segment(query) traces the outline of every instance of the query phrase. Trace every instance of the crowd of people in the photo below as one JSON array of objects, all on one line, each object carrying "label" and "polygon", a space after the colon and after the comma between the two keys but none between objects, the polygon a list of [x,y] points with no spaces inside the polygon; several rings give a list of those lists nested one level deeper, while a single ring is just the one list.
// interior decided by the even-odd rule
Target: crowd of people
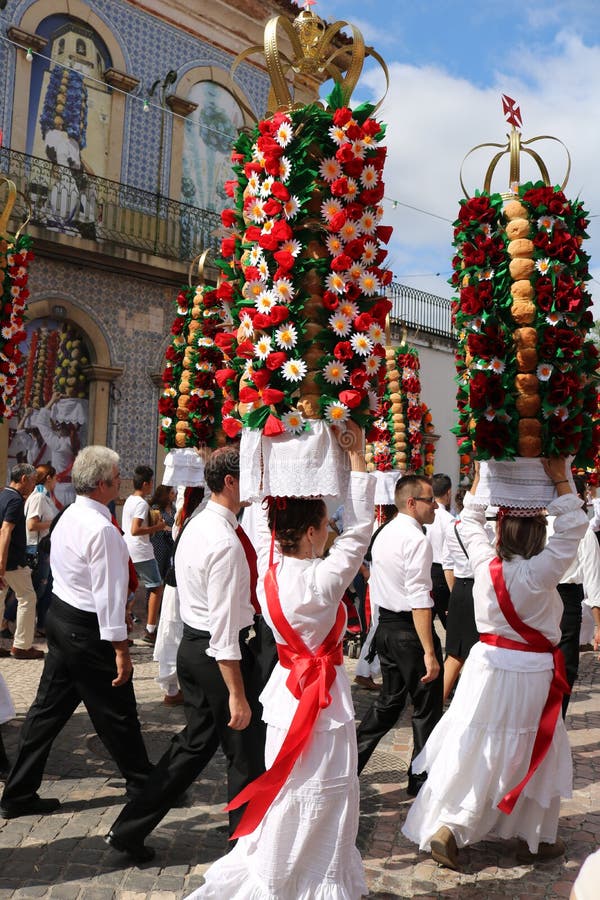
[{"label": "crowd of people", "polygon": [[[33,644],[36,630],[49,642],[38,691],[22,727],[16,758],[9,762],[0,741],[0,767],[6,780],[0,810],[5,818],[58,811],[60,800],[38,795],[51,744],[81,702],[125,781],[127,801],[105,839],[115,850],[141,865],[156,855],[145,840],[221,747],[226,759],[230,852],[211,866],[193,898],[359,898],[368,892],[358,849],[359,776],[383,736],[393,728],[410,698],[414,741],[406,791],[414,800],[403,826],[403,834],[445,867],[460,868],[460,849],[488,836],[517,839],[517,860],[537,864],[565,852],[558,833],[560,799],[571,795],[571,757],[564,719],[577,671],[584,596],[594,619],[594,646],[600,646],[600,516],[587,517],[585,484],[570,479],[564,458],[542,461],[557,496],[545,509],[487,509],[478,492],[478,469],[470,489],[453,495],[449,476],[404,475],[397,480],[394,507],[375,517],[375,478],[366,472],[362,432],[351,422],[340,439],[349,472],[347,494],[335,517],[336,540],[331,544],[330,513],[321,498],[274,497],[244,509],[240,497],[240,454],[234,445],[215,450],[205,462],[206,487],[180,490],[154,485],[152,468],[138,465],[118,525],[113,508],[120,494],[119,457],[109,448],[93,446],[80,450],[70,470],[76,501],[59,511],[53,499],[57,471],[50,465],[15,464],[0,499],[0,598],[11,588],[17,603],[13,646],[0,654],[25,660],[45,657]],[[142,641],[152,645],[165,705],[182,705],[186,723],[154,766],[148,758],[137,713],[130,648],[136,586],[145,593],[147,614]],[[350,590],[355,592],[364,641],[355,686],[372,692],[373,700],[357,729],[349,679],[344,664]],[[8,691],[0,678],[0,724],[15,714]]]}]

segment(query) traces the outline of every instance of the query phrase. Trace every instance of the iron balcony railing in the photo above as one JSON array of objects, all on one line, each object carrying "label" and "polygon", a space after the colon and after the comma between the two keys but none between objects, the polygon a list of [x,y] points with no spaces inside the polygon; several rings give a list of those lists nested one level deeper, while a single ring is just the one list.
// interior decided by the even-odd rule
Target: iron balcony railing
[{"label": "iron balcony railing", "polygon": [[30,209],[32,223],[50,230],[95,241],[101,246],[109,243],[167,258],[188,261],[205,249],[219,250],[221,223],[219,214],[170,199],[161,195],[95,176],[6,148],[0,148],[0,172],[15,182],[20,195],[12,213],[17,218],[24,218]]},{"label": "iron balcony railing", "polygon": [[392,324],[399,326],[405,326],[423,333],[452,340],[456,340],[456,334],[452,326],[451,317],[451,301],[445,298],[422,291],[393,281],[388,290],[388,295],[393,304],[390,316]]}]

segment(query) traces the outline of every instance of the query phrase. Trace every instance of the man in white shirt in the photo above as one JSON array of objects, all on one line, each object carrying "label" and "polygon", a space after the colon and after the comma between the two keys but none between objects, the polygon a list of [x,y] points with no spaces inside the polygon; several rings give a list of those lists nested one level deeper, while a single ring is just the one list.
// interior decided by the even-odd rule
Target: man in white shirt
[{"label": "man in white shirt", "polygon": [[79,704],[83,702],[99,736],[125,778],[129,797],[139,793],[151,768],[141,734],[132,679],[132,668],[127,637],[126,612],[128,573],[128,551],[119,531],[112,523],[107,504],[119,495],[119,456],[107,447],[91,446],[80,452],[73,465],[72,476],[77,498],[64,512],[54,528],[51,539],[51,564],[54,580],[53,597],[46,621],[46,629],[49,648],[36,697],[22,728],[17,758],[5,786],[0,811],[5,818],[53,812],[61,806],[56,798],[41,799],[37,794],[51,745]]},{"label": "man in white shirt", "polygon": [[[205,465],[205,479],[212,496],[205,509],[188,523],[181,536],[175,557],[176,578],[184,627],[177,662],[177,673],[184,699],[186,726],[173,740],[154,770],[142,795],[125,806],[105,840],[116,850],[126,853],[136,862],[150,860],[155,852],[142,842],[168,812],[177,797],[191,785],[221,746],[227,760],[227,796],[229,801],[264,770],[264,746],[265,732],[255,687],[255,658],[246,639],[255,614],[250,599],[250,569],[244,547],[237,533],[237,515],[240,509],[239,486],[239,450],[225,446],[214,452]],[[235,810],[229,814],[230,834],[235,830],[243,810]]]},{"label": "man in white shirt", "polygon": [[[576,557],[562,577],[557,589],[563,602],[563,614],[561,618],[561,639],[559,645],[564,657],[567,680],[572,689],[577,677],[579,666],[579,651],[582,616],[582,603],[585,595],[589,604],[592,608],[600,606],[600,548],[594,530],[590,527],[579,543]],[[578,497],[584,501],[584,511],[588,512],[585,505],[586,495],[585,479],[575,474],[574,481]],[[564,694],[562,704],[562,714],[565,719],[570,698],[570,694]],[[553,533],[554,521],[552,516],[548,518],[548,535]]]},{"label": "man in white shirt", "polygon": [[161,517],[155,525],[150,522],[150,507],[145,497],[151,494],[153,485],[153,471],[151,467],[139,464],[134,471],[133,482],[134,491],[125,502],[122,513],[122,521],[123,535],[139,579],[148,592],[147,624],[142,640],[151,644],[156,643],[156,631],[163,590],[162,580],[150,536],[160,531],[170,530],[171,526],[167,525]]},{"label": "man in white shirt", "polygon": [[[413,705],[413,759],[418,755],[442,714],[443,667],[440,641],[433,629],[431,586],[431,547],[422,526],[432,524],[436,504],[430,481],[422,476],[410,475],[400,479],[396,484],[395,499],[399,514],[379,534],[373,544],[370,584],[372,602],[379,607],[379,625],[374,639],[381,666],[383,683],[380,696],[376,698],[358,727],[358,771],[362,771],[381,738],[395,725],[410,694]],[[408,794],[415,797],[427,775],[413,775],[409,768]]]},{"label": "man in white shirt", "polygon": [[448,475],[442,474],[435,474],[432,479],[432,487],[437,506],[433,523],[425,528],[432,548],[432,590],[435,612],[444,628],[446,627],[447,610],[450,592],[443,570],[443,562],[445,554],[445,538],[446,530],[453,518],[448,509],[451,503],[452,483]]}]

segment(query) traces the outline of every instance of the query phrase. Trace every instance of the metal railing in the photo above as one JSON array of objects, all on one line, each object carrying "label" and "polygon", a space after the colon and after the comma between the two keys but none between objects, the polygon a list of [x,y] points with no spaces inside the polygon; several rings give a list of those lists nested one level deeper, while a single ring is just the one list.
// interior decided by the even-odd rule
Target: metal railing
[{"label": "metal railing", "polygon": [[0,148],[0,171],[16,183],[19,195],[13,211],[14,218],[22,220],[30,206],[32,223],[53,231],[98,242],[100,252],[103,244],[113,244],[166,258],[188,261],[208,247],[218,251],[222,227],[219,214],[170,199],[161,195],[95,176],[6,148]]},{"label": "metal railing", "polygon": [[388,296],[393,305],[390,314],[392,324],[415,329],[422,333],[453,340],[457,337],[452,325],[451,318],[451,300],[396,282],[392,282],[388,289]]}]

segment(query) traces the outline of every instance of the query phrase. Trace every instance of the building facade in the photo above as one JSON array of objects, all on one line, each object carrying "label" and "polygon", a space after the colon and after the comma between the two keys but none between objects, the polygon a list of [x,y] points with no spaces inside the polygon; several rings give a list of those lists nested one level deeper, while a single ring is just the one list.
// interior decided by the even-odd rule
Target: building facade
[{"label": "building facade", "polygon": [[[70,435],[74,448],[90,442],[105,443],[120,453],[126,477],[139,462],[151,463],[160,474],[163,454],[157,445],[158,387],[177,289],[189,281],[191,261],[206,248],[218,246],[231,143],[240,129],[265,113],[270,83],[259,56],[238,66],[233,79],[229,72],[237,54],[262,41],[265,23],[275,14],[293,18],[299,9],[288,0],[213,0],[212,4],[183,0],[9,0],[0,15],[0,172],[16,183],[19,193],[10,228],[14,232],[27,213],[36,258],[30,269],[25,372],[16,415],[4,429],[10,463],[17,458],[42,459],[44,439]],[[292,86],[299,101],[313,100],[319,86],[302,76]]]}]

